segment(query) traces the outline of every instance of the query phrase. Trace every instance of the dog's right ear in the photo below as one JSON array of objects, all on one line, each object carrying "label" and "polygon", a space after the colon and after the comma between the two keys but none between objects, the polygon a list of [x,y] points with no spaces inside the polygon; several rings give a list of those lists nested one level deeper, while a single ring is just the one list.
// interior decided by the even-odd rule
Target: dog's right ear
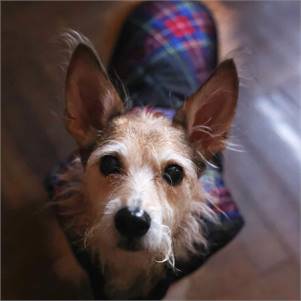
[{"label": "dog's right ear", "polygon": [[224,147],[235,112],[237,103],[239,82],[238,76],[235,64],[232,59],[228,59],[220,64],[203,86],[185,101],[183,105],[177,112],[174,118],[174,124],[179,124],[184,127],[189,141],[195,149],[207,159],[211,159],[213,155],[221,151]]},{"label": "dog's right ear", "polygon": [[66,128],[76,141],[80,148],[87,147],[96,140],[97,132],[103,129],[111,118],[123,112],[123,103],[93,49],[85,44],[79,44],[74,51],[67,71],[65,97],[66,101],[65,110]]}]

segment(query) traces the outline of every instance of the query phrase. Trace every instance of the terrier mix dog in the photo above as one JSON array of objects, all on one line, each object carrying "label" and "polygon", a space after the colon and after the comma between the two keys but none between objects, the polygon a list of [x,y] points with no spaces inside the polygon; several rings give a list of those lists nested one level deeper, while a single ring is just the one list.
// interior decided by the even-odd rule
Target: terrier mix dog
[{"label": "terrier mix dog", "polygon": [[[107,298],[128,298],[147,297],[166,272],[166,267],[176,270],[178,261],[186,262],[193,254],[200,254],[200,247],[206,247],[207,239],[204,230],[204,220],[215,222],[215,214],[209,205],[204,191],[199,182],[199,178],[207,162],[223,149],[235,111],[238,94],[238,78],[234,62],[230,59],[223,62],[216,68],[202,86],[187,97],[171,118],[158,107],[135,106],[130,108],[117,92],[91,43],[80,35],[73,33],[70,37],[74,46],[66,77],[66,128],[75,140],[79,150],[69,161],[68,166],[60,178],[65,184],[60,193],[56,195],[55,203],[60,221],[69,239],[76,248],[85,251],[95,269],[101,271],[103,291]],[[185,21],[186,15],[182,15],[181,21]],[[194,61],[196,67],[200,67],[198,61]],[[193,47],[197,48],[201,44],[195,43]],[[200,57],[200,62],[205,59]]]}]

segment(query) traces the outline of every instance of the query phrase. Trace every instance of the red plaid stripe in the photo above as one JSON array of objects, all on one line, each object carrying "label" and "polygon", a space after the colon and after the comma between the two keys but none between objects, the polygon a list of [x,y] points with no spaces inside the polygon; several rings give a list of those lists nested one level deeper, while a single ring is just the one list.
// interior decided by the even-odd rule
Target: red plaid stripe
[{"label": "red plaid stripe", "polygon": [[187,35],[191,35],[195,30],[192,26],[189,19],[185,16],[177,16],[164,22],[165,26],[177,37],[182,37]]}]

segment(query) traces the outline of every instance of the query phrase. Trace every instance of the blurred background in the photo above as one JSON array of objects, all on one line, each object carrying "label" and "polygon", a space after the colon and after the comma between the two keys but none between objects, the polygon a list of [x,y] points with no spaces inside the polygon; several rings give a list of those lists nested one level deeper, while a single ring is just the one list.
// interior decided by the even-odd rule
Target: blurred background
[{"label": "blurred background", "polygon": [[[300,216],[301,152],[300,35],[300,1],[257,1],[221,2],[217,1],[207,4],[213,11],[220,30],[221,58],[238,46],[245,50],[234,52],[234,56],[243,57],[245,69],[241,71],[243,83],[241,90],[238,109],[232,133],[236,151],[226,149],[226,181],[246,220],[246,226],[236,239],[211,259],[207,264],[181,283],[170,293],[169,298],[186,299],[262,299],[300,299]],[[75,146],[62,126],[63,94],[62,49],[55,43],[57,34],[70,27],[83,33],[93,41],[103,60],[107,63],[123,19],[138,2],[1,2],[2,16],[2,156],[1,253],[2,259],[1,282],[2,286],[1,299],[84,299],[90,296],[86,275],[77,264],[54,217],[45,206],[47,197],[43,187],[43,180],[48,171],[60,160],[64,159]]]}]

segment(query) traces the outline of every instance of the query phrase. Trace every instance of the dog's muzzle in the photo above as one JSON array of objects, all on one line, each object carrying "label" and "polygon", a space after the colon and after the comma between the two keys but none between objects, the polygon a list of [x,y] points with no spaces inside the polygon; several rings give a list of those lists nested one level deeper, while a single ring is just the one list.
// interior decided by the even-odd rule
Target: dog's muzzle
[{"label": "dog's muzzle", "polygon": [[115,226],[119,233],[125,238],[131,240],[138,239],[145,235],[148,231],[150,227],[151,223],[151,219],[148,213],[139,208],[131,209],[127,207],[124,207],[117,212],[115,216]]}]

